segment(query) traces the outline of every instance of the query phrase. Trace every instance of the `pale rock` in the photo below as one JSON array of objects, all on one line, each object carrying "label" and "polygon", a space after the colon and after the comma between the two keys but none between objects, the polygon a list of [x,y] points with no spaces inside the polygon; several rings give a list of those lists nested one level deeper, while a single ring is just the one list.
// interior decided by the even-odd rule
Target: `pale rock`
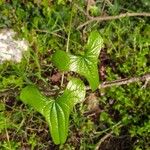
[{"label": "pale rock", "polygon": [[14,38],[16,34],[13,30],[9,29],[4,29],[0,31],[0,64],[1,64],[5,61],[7,61],[20,62],[22,58],[23,54],[23,52],[27,51],[28,49],[28,42],[23,39],[22,40],[20,39],[16,39],[18,40],[14,39]]}]

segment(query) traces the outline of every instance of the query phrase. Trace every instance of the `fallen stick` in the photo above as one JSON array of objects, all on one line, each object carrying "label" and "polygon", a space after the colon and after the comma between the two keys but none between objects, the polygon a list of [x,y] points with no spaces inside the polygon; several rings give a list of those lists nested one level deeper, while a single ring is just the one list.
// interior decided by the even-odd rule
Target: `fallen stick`
[{"label": "fallen stick", "polygon": [[115,86],[123,85],[132,83],[141,81],[145,81],[145,83],[142,88],[146,87],[147,84],[150,79],[150,73],[146,73],[148,74],[144,74],[143,76],[130,78],[121,79],[112,81],[108,81],[104,82],[99,85],[99,89],[110,87]]},{"label": "fallen stick", "polygon": [[77,29],[80,29],[85,26],[95,21],[104,21],[111,20],[120,19],[126,17],[134,17],[141,16],[150,17],[150,13],[144,12],[140,13],[126,13],[120,14],[116,16],[104,16],[94,17],[82,24],[77,27]]}]

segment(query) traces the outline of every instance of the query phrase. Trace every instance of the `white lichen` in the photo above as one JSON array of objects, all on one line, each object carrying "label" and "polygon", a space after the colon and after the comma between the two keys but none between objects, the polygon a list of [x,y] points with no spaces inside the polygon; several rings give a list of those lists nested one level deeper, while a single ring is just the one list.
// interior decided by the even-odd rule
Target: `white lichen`
[{"label": "white lichen", "polygon": [[20,62],[22,58],[24,50],[25,51],[27,51],[28,47],[28,45],[27,41],[23,40],[14,39],[14,38],[16,34],[13,30],[4,29],[0,31],[0,64],[1,64],[5,61],[7,61]]}]

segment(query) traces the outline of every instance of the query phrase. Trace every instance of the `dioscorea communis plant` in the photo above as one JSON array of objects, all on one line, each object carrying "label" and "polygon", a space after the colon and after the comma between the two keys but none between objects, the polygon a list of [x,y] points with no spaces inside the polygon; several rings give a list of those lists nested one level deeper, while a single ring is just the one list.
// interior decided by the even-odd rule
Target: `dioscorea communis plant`
[{"label": "dioscorea communis plant", "polygon": [[40,91],[34,86],[30,85],[24,88],[21,93],[20,98],[23,102],[30,105],[35,108],[35,110],[42,114],[45,118],[49,125],[50,132],[53,140],[55,144],[63,144],[66,140],[68,133],[69,117],[70,113],[74,106],[76,104],[80,102],[84,99],[85,95],[85,87],[82,81],[78,79],[74,78],[72,78],[69,82],[67,86],[67,87],[62,95],[58,97],[57,98],[56,100],[52,98],[47,98],[46,96],[42,95]]},{"label": "dioscorea communis plant", "polygon": [[[51,135],[53,140],[55,144],[64,144],[67,138],[69,122],[69,117],[70,113],[73,108],[73,106],[84,99],[86,90],[85,91],[85,86],[81,80],[80,79],[72,78],[69,82],[63,94],[56,99],[56,100],[52,98],[47,98],[46,96],[42,95],[40,91],[34,86],[30,85],[24,88],[21,92],[20,98],[23,102],[32,106],[33,107],[40,113],[44,116],[49,125]],[[101,37],[97,31],[95,31],[90,34],[87,44],[84,48],[85,50],[83,54],[79,55],[75,55],[59,50],[58,50],[53,54],[52,61],[55,66],[62,71],[73,71],[78,73],[84,76],[88,81],[93,91],[96,90],[99,84],[98,63],[98,57],[101,49],[103,45],[103,41]]]},{"label": "dioscorea communis plant", "polygon": [[75,55],[65,52],[66,51],[57,50],[54,54],[52,58],[52,61],[56,67],[62,71],[73,71],[78,73],[84,76],[88,81],[93,91],[96,90],[99,84],[99,79],[98,68],[97,63],[98,65],[98,59],[100,51],[103,45],[103,40],[99,33],[97,31],[93,31],[90,35],[87,43],[84,48],[85,50],[83,55]]}]

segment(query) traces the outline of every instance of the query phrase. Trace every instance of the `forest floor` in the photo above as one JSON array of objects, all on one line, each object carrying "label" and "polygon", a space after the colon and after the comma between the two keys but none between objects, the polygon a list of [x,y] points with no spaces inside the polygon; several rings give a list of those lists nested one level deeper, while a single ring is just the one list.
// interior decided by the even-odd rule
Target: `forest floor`
[{"label": "forest floor", "polygon": [[[2,0],[0,3],[0,29],[13,29],[17,34],[16,38],[25,39],[29,45],[28,51],[25,52],[21,62],[16,62],[6,61],[0,64],[0,149],[5,150],[92,150],[150,150],[150,85],[149,81],[150,65],[150,4],[149,0],[130,1],[105,0],[97,1],[99,0],[60,0],[52,1],[46,0],[42,1],[16,0]],[[87,87],[85,102],[76,105],[70,117],[70,121],[68,137],[66,143],[62,145],[55,145],[52,140],[47,123],[43,117],[31,107],[22,103],[19,98],[20,92],[27,84],[34,84],[47,96],[56,97],[59,91],[65,88],[68,82],[69,75],[80,76],[72,72],[61,72],[51,63],[52,55],[56,50],[69,51],[70,53],[77,54],[84,49],[83,47],[87,42],[90,32],[96,30],[99,32],[104,42],[103,47],[100,52],[98,66],[100,81],[100,85],[106,84],[110,86],[100,88],[93,92],[89,89],[89,85],[85,78],[81,76],[80,77],[84,82]]]}]

